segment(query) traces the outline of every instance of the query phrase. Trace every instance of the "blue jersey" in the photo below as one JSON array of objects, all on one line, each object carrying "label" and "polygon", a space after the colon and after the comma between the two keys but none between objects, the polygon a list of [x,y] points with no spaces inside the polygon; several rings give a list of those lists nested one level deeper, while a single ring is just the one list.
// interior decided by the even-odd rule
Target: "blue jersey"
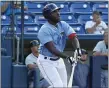
[{"label": "blue jersey", "polygon": [[56,27],[53,25],[47,22],[42,26],[38,33],[38,39],[39,39],[41,44],[40,47],[40,53],[45,56],[56,57],[56,56],[49,51],[44,45],[45,44],[48,42],[52,41],[54,44],[55,48],[61,52],[63,52],[63,51],[65,47],[67,36],[68,36],[73,33],[75,33],[75,30],[74,32],[73,28],[70,27],[69,24],[65,23],[67,22],[61,21],[57,23],[57,27]]}]

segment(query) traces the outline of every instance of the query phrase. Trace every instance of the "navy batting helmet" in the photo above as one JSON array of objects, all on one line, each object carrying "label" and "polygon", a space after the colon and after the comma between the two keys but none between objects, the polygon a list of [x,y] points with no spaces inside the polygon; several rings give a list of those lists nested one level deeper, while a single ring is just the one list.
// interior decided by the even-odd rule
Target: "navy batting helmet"
[{"label": "navy batting helmet", "polygon": [[30,47],[38,46],[40,44],[38,40],[34,40],[30,42]]},{"label": "navy batting helmet", "polygon": [[43,16],[47,19],[49,19],[51,14],[51,12],[55,11],[56,10],[60,10],[61,8],[57,6],[57,5],[53,3],[50,3],[46,5],[43,9]]}]

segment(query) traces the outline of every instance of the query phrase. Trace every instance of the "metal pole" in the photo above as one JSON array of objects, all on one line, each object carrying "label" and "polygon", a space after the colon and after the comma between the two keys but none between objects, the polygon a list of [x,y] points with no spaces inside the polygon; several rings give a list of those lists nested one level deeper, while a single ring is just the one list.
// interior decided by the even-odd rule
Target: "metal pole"
[{"label": "metal pole", "polygon": [[19,50],[20,46],[19,48],[20,41],[19,37],[16,36],[17,42],[17,58],[16,63],[19,64]]},{"label": "metal pole", "polygon": [[24,63],[24,1],[21,1],[21,62]]},{"label": "metal pole", "polygon": [[40,80],[40,72],[39,68],[36,68],[34,74],[34,88],[39,88],[40,86],[39,87],[40,82],[39,84]]},{"label": "metal pole", "polygon": [[11,9],[12,14],[10,16],[11,20],[11,24],[10,22],[11,26],[13,35],[12,36],[12,47],[13,51],[12,56],[14,60],[15,58],[15,39],[14,26],[15,25],[14,20],[14,15],[15,17],[14,12],[14,7],[13,9],[14,5],[14,3],[15,2],[11,1],[11,5],[12,11]]}]

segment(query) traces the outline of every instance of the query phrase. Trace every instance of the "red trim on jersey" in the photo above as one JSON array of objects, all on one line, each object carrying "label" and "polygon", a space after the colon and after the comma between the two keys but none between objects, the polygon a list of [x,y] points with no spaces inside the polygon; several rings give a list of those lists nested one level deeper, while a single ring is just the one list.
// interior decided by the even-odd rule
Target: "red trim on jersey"
[{"label": "red trim on jersey", "polygon": [[73,33],[68,36],[69,39],[73,39],[76,35],[76,33]]}]

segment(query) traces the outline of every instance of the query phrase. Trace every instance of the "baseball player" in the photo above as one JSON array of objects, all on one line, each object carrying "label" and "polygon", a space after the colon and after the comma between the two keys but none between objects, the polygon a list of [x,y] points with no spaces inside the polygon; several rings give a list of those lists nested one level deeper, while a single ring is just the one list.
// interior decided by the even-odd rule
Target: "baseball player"
[{"label": "baseball player", "polygon": [[67,55],[63,53],[64,47],[65,49],[66,40],[67,38],[71,40],[74,47],[74,48],[78,50],[78,55],[80,56],[81,54],[80,45],[75,32],[65,21],[61,21],[59,11],[62,8],[57,7],[54,3],[48,3],[43,9],[43,15],[47,21],[40,29],[38,33],[38,37],[41,43],[40,46],[40,54],[38,58],[38,63],[39,68],[43,75],[45,79],[49,82],[52,87],[57,88],[61,87],[59,88],[67,87],[67,74],[65,65],[63,59],[68,59],[68,61],[70,57]]},{"label": "baseball player", "polygon": [[[30,42],[30,46],[32,54],[31,52],[26,58],[25,63],[27,67],[29,70],[28,69],[29,80],[30,78],[29,83],[29,88],[33,88],[33,79],[34,81],[33,75],[30,75],[33,73],[34,69],[38,67],[37,63],[37,59],[39,54],[38,50],[39,44],[40,43],[36,40],[34,40]],[[39,87],[42,88],[48,88],[50,86],[48,82],[41,76],[40,77],[40,81],[39,84],[40,82]]]}]

